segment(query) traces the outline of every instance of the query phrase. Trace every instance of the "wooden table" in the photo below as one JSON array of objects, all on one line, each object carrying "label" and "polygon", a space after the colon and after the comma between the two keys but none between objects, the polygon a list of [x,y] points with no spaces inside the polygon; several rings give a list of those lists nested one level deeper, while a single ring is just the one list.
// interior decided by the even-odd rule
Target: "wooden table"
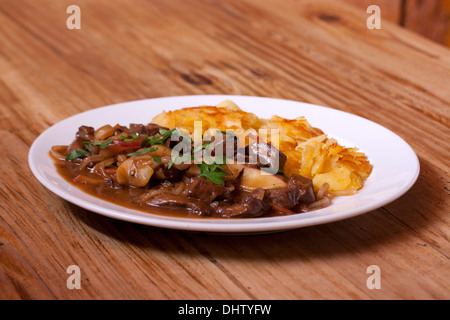
[{"label": "wooden table", "polygon": [[[394,299],[450,299],[449,255],[449,170],[450,50],[383,20],[381,30],[366,28],[367,13],[336,1],[266,1],[134,0],[58,1],[2,0],[0,4],[0,237],[0,299]],[[221,236],[162,229],[115,220],[84,210],[61,199],[43,187],[32,175],[27,162],[28,150],[35,138],[48,127],[74,114],[105,105],[146,98],[193,94],[235,94],[273,97],[319,104],[359,115],[383,125],[405,139],[420,157],[421,172],[417,182],[409,192],[396,201],[366,214],[342,221],[275,234],[246,236]],[[66,22],[71,14],[65,10],[73,3],[81,8],[81,29],[67,29]],[[370,289],[366,284],[371,274],[366,270],[371,264],[380,267],[381,289]],[[81,289],[68,289],[69,265],[80,267]]]}]

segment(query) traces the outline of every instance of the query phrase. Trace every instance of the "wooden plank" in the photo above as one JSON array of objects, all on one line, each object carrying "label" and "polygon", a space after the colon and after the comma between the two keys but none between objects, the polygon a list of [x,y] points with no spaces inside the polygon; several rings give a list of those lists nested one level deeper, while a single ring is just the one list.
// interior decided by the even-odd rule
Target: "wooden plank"
[{"label": "wooden plank", "polygon": [[393,1],[387,0],[338,0],[344,3],[351,5],[361,11],[361,14],[366,12],[365,10],[371,5],[376,5],[380,7],[382,23],[384,20],[393,22],[436,42],[446,46],[450,46],[450,0],[430,0],[426,1],[416,0],[397,0]]},{"label": "wooden plank", "polygon": [[[448,211],[449,150],[443,139],[449,135],[449,93],[447,82],[450,69],[450,55],[447,49],[387,21],[381,30],[367,30],[365,23],[367,14],[352,7],[326,1],[180,1],[134,1],[131,7],[127,1],[76,1],[82,10],[82,29],[70,31],[65,26],[65,10],[72,1],[23,1],[3,0],[0,5],[0,131],[0,292],[0,298],[13,299],[407,299],[444,299],[449,296],[448,261],[450,257]],[[206,93],[260,95],[315,103],[354,113],[386,126],[408,141],[419,155],[422,169],[417,184],[402,198],[368,214],[331,224],[277,234],[227,237],[165,230],[109,219],[68,204],[41,186],[32,175],[26,160],[29,147],[38,134],[51,125],[78,112],[113,103],[162,96]],[[370,290],[365,286],[367,266],[379,265],[382,271],[382,290]],[[67,267],[73,264],[79,265],[82,273],[82,290],[70,290],[66,287]]]},{"label": "wooden plank", "polygon": [[450,35],[450,0],[430,0],[426,1],[414,0],[408,0],[405,4],[405,9],[404,26],[409,29],[422,35],[438,43],[445,45],[450,45],[449,39]]}]

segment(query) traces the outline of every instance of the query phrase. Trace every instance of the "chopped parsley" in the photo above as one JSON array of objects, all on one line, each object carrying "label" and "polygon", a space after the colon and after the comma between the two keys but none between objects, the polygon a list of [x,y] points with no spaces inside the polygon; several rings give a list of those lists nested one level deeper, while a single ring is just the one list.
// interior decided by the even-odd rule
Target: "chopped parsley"
[{"label": "chopped parsley", "polygon": [[193,153],[197,153],[197,152],[207,148],[212,145],[213,142],[210,142],[199,146],[195,148],[194,147]]},{"label": "chopped parsley", "polygon": [[157,163],[161,163],[161,158],[156,156],[152,156],[153,160]]},{"label": "chopped parsley", "polygon": [[129,135],[133,138],[128,138],[122,135],[119,138],[120,140],[128,142],[133,141],[140,136],[136,134],[131,134]]},{"label": "chopped parsley", "polygon": [[66,161],[70,161],[74,159],[78,158],[90,153],[89,151],[83,150],[72,150],[65,159]]},{"label": "chopped parsley", "polygon": [[205,177],[208,180],[216,184],[222,185],[224,184],[223,177],[228,174],[227,173],[219,164],[208,164],[204,162],[198,165],[198,166],[200,170],[200,174],[197,176],[201,177]]},{"label": "chopped parsley", "polygon": [[132,153],[127,154],[127,156],[136,156],[141,155],[158,150],[158,148],[156,147],[148,147],[150,148],[146,148],[140,151],[139,151]]},{"label": "chopped parsley", "polygon": [[104,149],[114,141],[115,140],[111,139],[104,142],[94,142],[84,141],[83,143],[86,149],[88,149],[88,146],[91,145],[95,145],[100,147],[100,149]]},{"label": "chopped parsley", "polygon": [[161,135],[162,136],[157,136],[157,135],[149,137],[144,138],[143,142],[142,142],[141,146],[144,147],[148,144],[152,145],[150,146],[157,144],[164,144],[167,140],[167,139],[171,137],[172,133],[176,130],[175,128],[171,130],[167,130],[160,127],[159,132]]}]

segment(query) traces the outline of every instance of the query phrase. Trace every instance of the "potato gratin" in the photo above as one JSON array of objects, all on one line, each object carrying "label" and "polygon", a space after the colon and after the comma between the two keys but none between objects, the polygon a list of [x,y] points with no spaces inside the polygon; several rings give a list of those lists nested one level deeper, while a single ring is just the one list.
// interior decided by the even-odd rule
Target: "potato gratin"
[{"label": "potato gratin", "polygon": [[166,127],[181,127],[193,134],[194,128],[194,122],[201,119],[203,123],[203,128],[216,128],[220,130],[232,129],[236,130],[263,129],[280,129],[279,145],[274,145],[288,157],[284,169],[284,176],[289,177],[293,174],[299,174],[305,177],[312,179],[316,190],[324,183],[328,183],[330,191],[340,191],[339,194],[353,194],[363,187],[364,182],[373,169],[365,154],[354,148],[347,148],[342,146],[334,139],[327,136],[322,130],[312,127],[305,118],[301,117],[293,120],[285,119],[275,115],[270,119],[261,119],[254,114],[243,111],[232,101],[225,101],[214,107],[207,106],[188,108],[162,113],[151,121]]}]

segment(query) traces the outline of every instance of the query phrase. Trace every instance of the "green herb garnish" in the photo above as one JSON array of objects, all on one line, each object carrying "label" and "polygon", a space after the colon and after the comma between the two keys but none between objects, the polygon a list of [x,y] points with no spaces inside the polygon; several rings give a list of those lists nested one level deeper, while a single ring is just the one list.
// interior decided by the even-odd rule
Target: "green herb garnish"
[{"label": "green herb garnish", "polygon": [[100,149],[105,149],[109,144],[113,143],[113,139],[109,139],[111,140],[108,140],[100,144]]},{"label": "green herb garnish", "polygon": [[161,163],[161,158],[160,157],[152,156],[153,160],[157,163]]},{"label": "green herb garnish", "polygon": [[88,149],[88,145],[95,145],[100,147],[100,149],[104,149],[115,140],[111,139],[104,142],[94,142],[84,141],[83,144],[84,144],[86,149]]},{"label": "green herb garnish", "polygon": [[172,134],[176,129],[168,130],[161,128],[160,127],[159,132],[161,135],[162,136],[157,136],[157,135],[145,138],[142,143],[141,146],[144,147],[149,143],[151,145],[160,144],[164,144],[167,140]]},{"label": "green herb garnish", "polygon": [[65,159],[67,161],[69,161],[83,156],[90,153],[91,152],[89,152],[85,150],[72,150]]},{"label": "green herb garnish", "polygon": [[193,153],[198,153],[196,152],[203,150],[201,149],[205,149],[212,145],[213,142],[210,142],[199,146],[195,148],[194,147]]},{"label": "green herb garnish", "polygon": [[158,148],[156,147],[148,147],[150,148],[146,148],[140,151],[139,151],[132,153],[127,154],[127,156],[136,156],[145,154],[149,152],[152,152],[158,150]]},{"label": "green herb garnish", "polygon": [[209,164],[203,162],[203,163],[199,164],[198,166],[200,170],[200,173],[199,177],[204,177],[208,180],[216,184],[222,185],[224,184],[223,177],[228,174],[227,173],[219,164]]},{"label": "green herb garnish", "polygon": [[129,135],[133,138],[128,138],[122,135],[119,138],[120,140],[128,142],[132,141],[139,137],[139,135],[135,134],[131,134]]},{"label": "green herb garnish", "polygon": [[141,148],[144,148],[145,147],[147,143],[149,138],[147,137],[145,137],[142,142],[141,144]]}]

